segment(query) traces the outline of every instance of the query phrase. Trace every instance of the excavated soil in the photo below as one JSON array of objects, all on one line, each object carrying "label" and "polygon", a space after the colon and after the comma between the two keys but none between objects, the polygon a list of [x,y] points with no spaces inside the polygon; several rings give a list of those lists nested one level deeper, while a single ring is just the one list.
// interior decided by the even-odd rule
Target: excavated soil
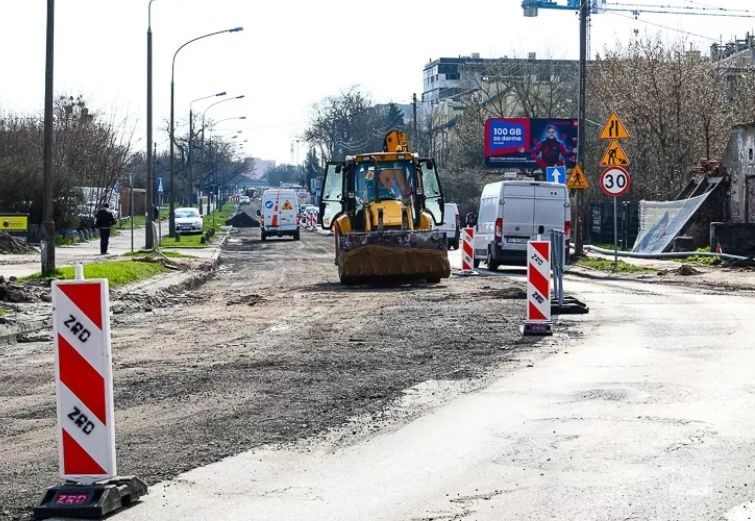
[{"label": "excavated soil", "polygon": [[[356,416],[373,417],[405,395],[405,391],[424,382],[466,382],[458,389],[478,388],[493,371],[528,363],[522,353],[563,340],[570,332],[565,327],[555,339],[523,339],[518,329],[525,314],[522,287],[504,277],[488,276],[443,279],[440,284],[399,284],[392,286],[341,286],[333,261],[332,238],[304,232],[301,241],[282,239],[259,241],[259,229],[246,228],[231,235],[221,259],[221,268],[201,286],[174,294],[122,294],[112,324],[118,470],[121,475],[134,474],[151,483],[170,478],[182,472],[261,445],[314,438],[347,426]],[[48,335],[38,340],[0,347],[0,520],[31,519],[31,509],[47,486],[59,483],[57,455],[52,343]],[[441,398],[428,395],[426,405]]]}]

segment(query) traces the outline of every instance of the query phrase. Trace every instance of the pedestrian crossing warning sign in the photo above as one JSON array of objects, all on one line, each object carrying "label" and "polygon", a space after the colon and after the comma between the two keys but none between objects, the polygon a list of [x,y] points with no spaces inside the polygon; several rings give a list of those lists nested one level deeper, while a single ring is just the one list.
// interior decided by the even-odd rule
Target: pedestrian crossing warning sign
[{"label": "pedestrian crossing warning sign", "polygon": [[289,200],[285,200],[284,204],[283,205],[283,210],[292,210],[293,208],[291,203]]},{"label": "pedestrian crossing warning sign", "polygon": [[566,187],[569,189],[577,189],[577,190],[589,188],[590,185],[582,168],[578,163],[571,171],[566,183]]},{"label": "pedestrian crossing warning sign", "polygon": [[617,140],[612,140],[605,152],[601,160],[600,165],[604,167],[619,166],[626,166],[630,165],[629,159]]},{"label": "pedestrian crossing warning sign", "polygon": [[599,137],[601,139],[628,139],[630,136],[626,129],[619,119],[616,113],[613,112],[603,128]]}]

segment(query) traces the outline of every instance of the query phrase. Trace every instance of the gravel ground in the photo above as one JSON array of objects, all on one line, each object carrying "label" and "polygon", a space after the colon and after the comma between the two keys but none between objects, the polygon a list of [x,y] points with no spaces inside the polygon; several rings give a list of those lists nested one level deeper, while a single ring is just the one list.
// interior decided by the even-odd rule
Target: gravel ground
[{"label": "gravel ground", "polygon": [[[452,382],[447,388],[459,393],[485,385],[486,377],[503,367],[525,367],[531,349],[551,346],[577,334],[567,319],[554,338],[522,338],[518,328],[525,312],[522,287],[503,277],[486,276],[444,279],[440,284],[385,287],[341,287],[332,258],[332,238],[306,233],[299,242],[286,239],[259,242],[259,229],[249,228],[233,233],[225,245],[219,270],[201,286],[175,294],[123,295],[112,304],[119,309],[112,322],[118,473],[134,474],[152,484],[191,469],[261,445],[290,442],[329,435],[353,424],[355,417],[375,419],[366,431],[382,428],[381,411],[406,399],[420,384],[433,391],[408,417],[449,397],[436,389],[438,382]],[[0,346],[0,484],[0,520],[27,519],[46,486],[59,483],[57,457],[52,343],[48,334],[16,344]]]}]

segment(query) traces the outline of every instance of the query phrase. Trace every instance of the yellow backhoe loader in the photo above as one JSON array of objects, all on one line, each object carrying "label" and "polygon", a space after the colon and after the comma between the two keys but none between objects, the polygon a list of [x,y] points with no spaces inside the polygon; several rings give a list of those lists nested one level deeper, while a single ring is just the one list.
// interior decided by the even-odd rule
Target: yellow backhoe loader
[{"label": "yellow backhoe loader", "polygon": [[340,280],[344,284],[425,279],[429,282],[437,282],[450,276],[450,265],[447,257],[445,232],[433,231],[433,223],[443,223],[443,196],[434,161],[411,152],[407,136],[402,132],[393,129],[385,136],[383,151],[347,156],[343,162],[329,162],[327,166],[320,209],[320,223],[323,229],[332,230],[335,240],[335,258]]}]

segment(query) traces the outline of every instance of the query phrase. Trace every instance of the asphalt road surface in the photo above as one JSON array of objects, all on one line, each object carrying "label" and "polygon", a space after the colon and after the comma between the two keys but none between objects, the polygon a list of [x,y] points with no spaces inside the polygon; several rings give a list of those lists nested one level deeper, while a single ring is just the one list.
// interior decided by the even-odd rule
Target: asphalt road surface
[{"label": "asphalt road surface", "polygon": [[[125,520],[205,519],[214,515],[229,521],[246,519],[369,520],[507,519],[676,520],[746,519],[742,505],[753,498],[755,449],[755,411],[753,298],[634,283],[596,283],[569,279],[568,288],[591,304],[592,312],[581,319],[585,336],[554,350],[543,350],[531,366],[503,372],[486,387],[431,408],[420,417],[343,443],[343,438],[261,448],[182,475],[176,480],[154,487],[144,504],[118,517]],[[419,385],[410,400],[430,401],[434,385]],[[390,408],[402,409],[401,400]]]},{"label": "asphalt road surface", "polygon": [[[590,315],[560,317],[554,337],[522,338],[518,330],[524,315],[522,270],[447,279],[437,285],[341,288],[332,259],[332,237],[302,232],[302,240],[275,239],[259,242],[259,229],[245,229],[229,237],[217,276],[195,290],[124,306],[112,324],[118,464],[120,474],[135,474],[151,484],[149,496],[115,518],[119,520],[491,520],[511,519],[650,520],[739,520],[754,489],[755,413],[753,296],[653,284],[567,279],[566,290],[590,304]],[[49,340],[0,347],[0,519],[26,519],[45,487],[58,482],[51,344]]]},{"label": "asphalt road surface", "polygon": [[[259,240],[259,227],[232,234],[226,243],[216,275],[200,287],[170,295],[127,294],[115,299],[112,326],[114,387],[118,473],[134,474],[153,484],[244,451],[274,444],[320,439],[339,427],[367,435],[421,415],[427,407],[421,403],[404,408],[401,415],[388,417],[383,412],[416,385],[433,385],[437,388],[427,408],[484,385],[500,366],[525,367],[535,346],[559,343],[571,334],[568,328],[554,339],[521,339],[518,329],[525,306],[519,286],[502,278],[448,279],[439,284],[342,288],[333,261],[332,238],[304,232],[301,241],[272,238],[264,243]],[[35,341],[0,346],[0,482],[0,520],[29,519],[31,510],[46,487],[58,483],[52,341],[44,337]],[[374,421],[353,423],[352,418],[370,418]]]}]

